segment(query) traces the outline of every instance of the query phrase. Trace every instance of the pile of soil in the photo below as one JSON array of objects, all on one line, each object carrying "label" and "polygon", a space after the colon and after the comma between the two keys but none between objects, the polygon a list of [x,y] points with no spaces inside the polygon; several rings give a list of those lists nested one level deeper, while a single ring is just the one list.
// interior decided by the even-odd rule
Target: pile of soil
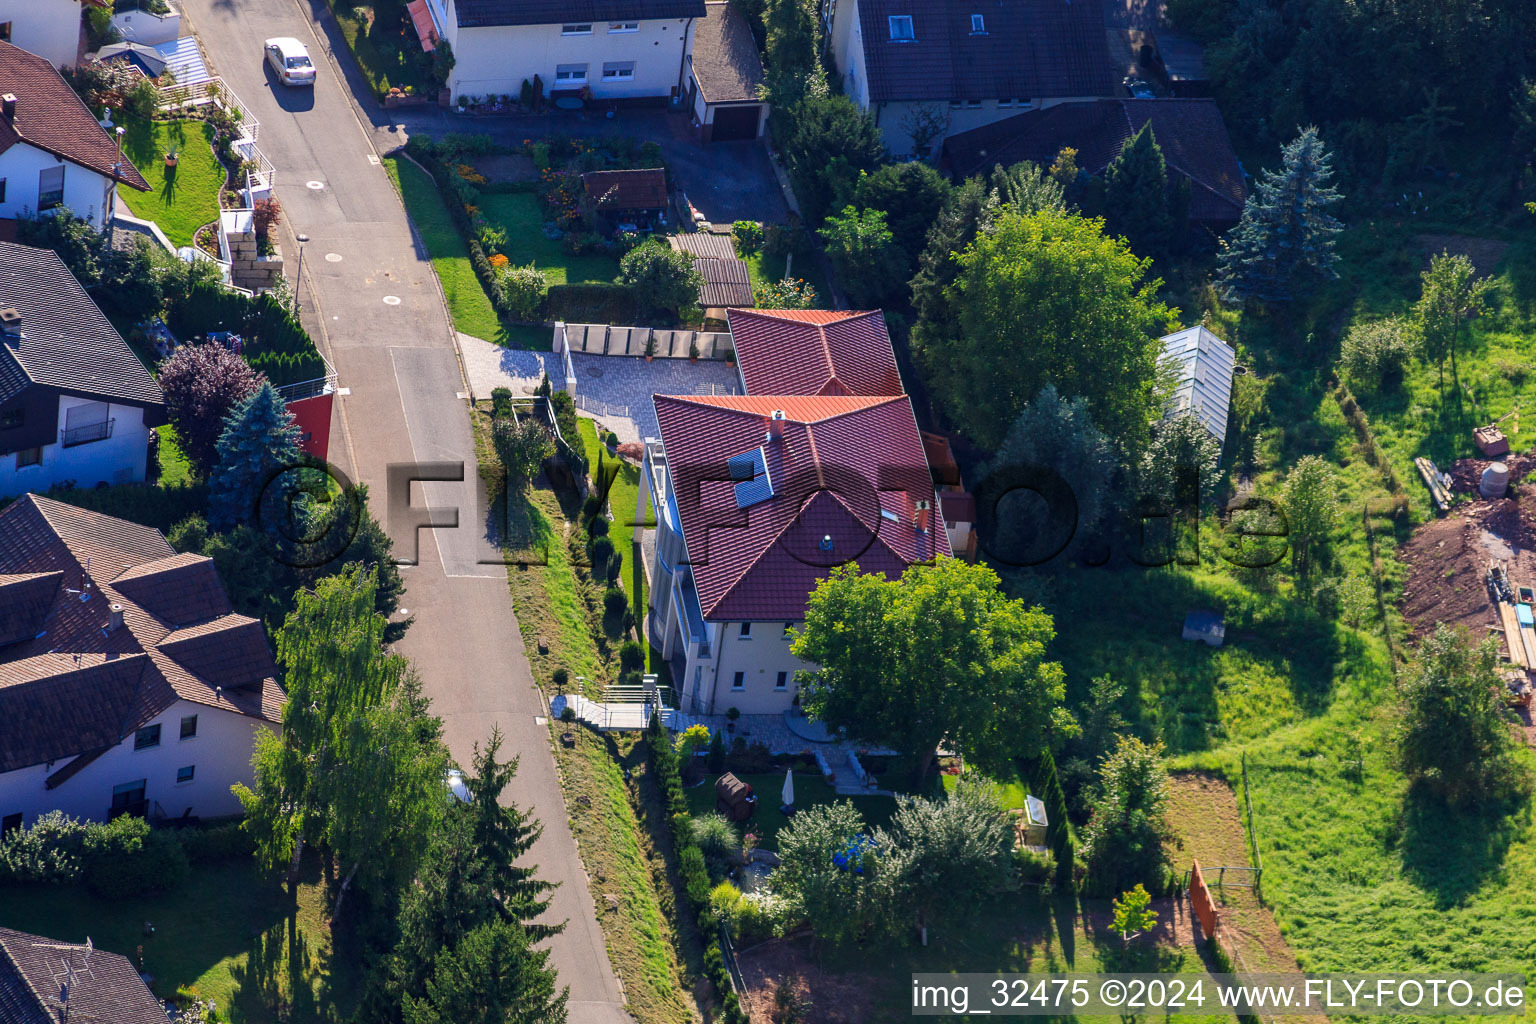
[{"label": "pile of soil", "polygon": [[1502,462],[1509,470],[1511,483],[1517,482],[1536,469],[1536,452],[1511,453],[1496,459],[1484,459],[1468,458],[1457,460],[1441,470],[1451,477],[1451,488],[1453,492],[1477,495],[1484,470],[1495,462]]},{"label": "pile of soil", "polygon": [[1418,529],[1399,553],[1410,572],[1405,586],[1403,611],[1415,634],[1420,636],[1442,621],[1466,626],[1477,637],[1500,620],[1490,601],[1484,576],[1490,559],[1505,560],[1513,585],[1536,585],[1536,514],[1531,509],[1536,501],[1521,502],[1518,497],[1463,504],[1445,518],[1432,521]]}]

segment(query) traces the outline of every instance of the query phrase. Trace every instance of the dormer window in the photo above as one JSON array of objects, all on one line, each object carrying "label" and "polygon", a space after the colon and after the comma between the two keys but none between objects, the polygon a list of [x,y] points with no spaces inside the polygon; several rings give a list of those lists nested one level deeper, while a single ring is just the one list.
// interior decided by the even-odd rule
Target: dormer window
[{"label": "dormer window", "polygon": [[971,14],[971,34],[986,34],[983,15],[978,13]]},{"label": "dormer window", "polygon": [[912,17],[908,15],[888,16],[888,21],[891,40],[904,42],[909,41],[915,41],[915,37]]}]

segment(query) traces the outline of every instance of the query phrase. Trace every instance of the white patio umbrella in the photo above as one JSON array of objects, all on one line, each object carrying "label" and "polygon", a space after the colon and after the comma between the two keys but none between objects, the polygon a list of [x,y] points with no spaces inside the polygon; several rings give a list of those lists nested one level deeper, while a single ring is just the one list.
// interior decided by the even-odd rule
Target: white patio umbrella
[{"label": "white patio umbrella", "polygon": [[794,803],[794,790],[792,769],[787,769],[782,794],[782,802],[785,807],[792,807]]}]

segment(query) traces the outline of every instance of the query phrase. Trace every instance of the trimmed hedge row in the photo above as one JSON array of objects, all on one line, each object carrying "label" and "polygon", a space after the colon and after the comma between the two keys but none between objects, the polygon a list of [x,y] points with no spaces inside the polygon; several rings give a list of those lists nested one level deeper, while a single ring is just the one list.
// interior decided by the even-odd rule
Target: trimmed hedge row
[{"label": "trimmed hedge row", "polygon": [[290,308],[268,293],[250,297],[210,282],[200,282],[192,287],[184,299],[173,304],[167,315],[167,324],[179,338],[185,339],[218,331],[235,331],[243,338],[242,356],[252,368],[262,372],[275,387],[317,379],[325,376],[325,366],[312,340]]},{"label": "trimmed hedge row", "polygon": [[144,819],[126,815],[107,823],[79,821],[57,811],[42,815],[30,828],[17,830],[0,841],[0,883],[83,884],[100,898],[117,899],[176,888],[188,875],[191,865],[254,855],[254,843],[236,821],[208,828],[154,829]]},{"label": "trimmed hedge row", "polygon": [[1029,782],[1032,791],[1039,795],[1046,805],[1048,822],[1046,838],[1056,862],[1055,886],[1063,893],[1075,891],[1075,846],[1070,829],[1066,801],[1058,777],[1053,755],[1046,748],[1037,759],[1019,759],[1018,766],[1021,776]]},{"label": "trimmed hedge row", "polygon": [[[649,763],[660,787],[677,855],[679,883],[693,912],[701,916],[708,910],[710,881],[703,853],[694,838],[680,770],[680,759],[657,715],[652,715],[646,738]],[[718,938],[711,938],[704,954],[704,972],[716,989],[723,1008],[719,1020],[727,1024],[751,1024],[735,993]],[[708,935],[712,930],[700,920],[700,931]]]}]

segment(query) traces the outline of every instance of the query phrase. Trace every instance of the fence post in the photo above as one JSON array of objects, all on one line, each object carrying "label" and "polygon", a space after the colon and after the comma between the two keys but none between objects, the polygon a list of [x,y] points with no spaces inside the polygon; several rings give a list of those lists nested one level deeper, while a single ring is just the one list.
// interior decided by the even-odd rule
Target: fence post
[{"label": "fence post", "polygon": [[1262,876],[1263,872],[1262,857],[1258,843],[1246,761],[1246,750],[1241,754],[1241,769],[1250,845],[1253,853],[1255,872],[1254,891],[1263,905]]}]

